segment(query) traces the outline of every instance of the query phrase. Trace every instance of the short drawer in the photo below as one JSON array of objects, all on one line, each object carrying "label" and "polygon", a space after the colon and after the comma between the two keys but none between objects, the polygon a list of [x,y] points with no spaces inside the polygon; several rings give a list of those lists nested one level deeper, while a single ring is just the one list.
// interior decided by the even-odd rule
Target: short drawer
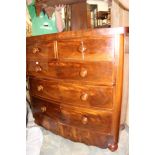
[{"label": "short drawer", "polygon": [[94,110],[81,108],[77,107],[77,108],[69,106],[61,106],[61,120],[60,120],[62,123],[77,127],[82,128],[88,129],[90,130],[94,130],[94,128],[96,132],[109,133],[111,133],[112,121],[112,114],[110,112],[106,112],[98,110]]},{"label": "short drawer", "polygon": [[113,87],[107,86],[96,86],[90,85],[80,84],[64,83],[62,82],[58,85],[61,98],[61,101],[68,105],[71,105],[89,108],[103,108],[112,109],[113,103]]},{"label": "short drawer", "polygon": [[30,87],[30,91],[31,95],[41,97],[47,99],[59,101],[60,99],[60,95],[59,91],[58,82],[56,81],[50,81],[42,80],[34,78],[30,78],[29,81]]},{"label": "short drawer", "polygon": [[60,59],[69,59],[76,60],[95,61],[105,61],[103,60],[109,61],[113,60],[114,56],[114,38],[110,37],[101,37],[99,38],[89,38],[91,39],[85,38],[78,38],[74,39],[59,40],[57,44],[58,50],[58,55]]},{"label": "short drawer", "polygon": [[36,62],[27,62],[27,73],[30,75],[34,76],[45,77],[67,80],[71,80],[86,81],[90,82],[101,83],[111,85],[115,84],[114,66],[113,62],[107,62],[109,61],[101,62],[66,62],[54,61],[50,63]]},{"label": "short drawer", "polygon": [[31,98],[32,104],[32,110],[33,114],[37,116],[38,115],[45,115],[49,117],[54,120],[59,120],[60,116],[60,111],[61,113],[60,109],[60,105],[57,104],[53,102],[49,102],[41,99],[35,98],[37,97],[33,97]]},{"label": "short drawer", "polygon": [[54,42],[39,42],[41,43],[27,44],[26,49],[26,59],[29,61],[34,60],[38,61],[39,60],[43,60],[47,59],[48,60],[53,59],[55,58],[54,51]]}]

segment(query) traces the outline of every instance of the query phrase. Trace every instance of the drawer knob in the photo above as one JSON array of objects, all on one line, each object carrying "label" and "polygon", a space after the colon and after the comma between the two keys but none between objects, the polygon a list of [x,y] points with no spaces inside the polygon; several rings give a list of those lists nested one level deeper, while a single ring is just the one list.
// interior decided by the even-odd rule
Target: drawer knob
[{"label": "drawer knob", "polygon": [[32,51],[33,51],[33,54],[37,54],[35,53],[39,52],[39,48],[35,47],[34,47]]},{"label": "drawer knob", "polygon": [[46,111],[47,110],[46,106],[42,106],[41,109],[41,111],[42,113]]},{"label": "drawer knob", "polygon": [[40,66],[38,64],[35,68],[36,73],[37,72],[40,72],[42,70]]},{"label": "drawer knob", "polygon": [[37,88],[37,90],[40,91],[38,92],[43,91],[43,86],[41,85],[40,84]]},{"label": "drawer knob", "polygon": [[82,124],[84,124],[84,125],[88,123],[88,118],[85,116],[83,116],[82,119]]},{"label": "drawer knob", "polygon": [[81,100],[83,101],[87,101],[88,97],[88,94],[87,93],[83,93],[81,96]]},{"label": "drawer knob", "polygon": [[85,52],[87,48],[84,46],[83,42],[82,40],[78,49],[81,53]]},{"label": "drawer knob", "polygon": [[85,77],[87,76],[87,69],[83,68],[82,68],[80,72],[80,76],[84,78]]}]

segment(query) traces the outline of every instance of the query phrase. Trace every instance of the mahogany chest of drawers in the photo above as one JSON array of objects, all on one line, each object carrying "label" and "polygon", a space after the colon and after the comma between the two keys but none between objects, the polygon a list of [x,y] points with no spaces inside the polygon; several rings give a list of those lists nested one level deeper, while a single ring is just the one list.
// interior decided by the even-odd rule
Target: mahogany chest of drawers
[{"label": "mahogany chest of drawers", "polygon": [[32,110],[36,123],[42,126],[56,134],[60,135],[73,141],[80,142],[90,145],[94,145],[103,148],[108,148],[112,151],[116,150],[118,141],[119,133],[121,108],[123,71],[124,39],[125,28],[102,28],[100,29],[75,31],[71,31],[53,34],[43,35],[39,36],[27,37],[26,44],[27,77],[29,84]]}]

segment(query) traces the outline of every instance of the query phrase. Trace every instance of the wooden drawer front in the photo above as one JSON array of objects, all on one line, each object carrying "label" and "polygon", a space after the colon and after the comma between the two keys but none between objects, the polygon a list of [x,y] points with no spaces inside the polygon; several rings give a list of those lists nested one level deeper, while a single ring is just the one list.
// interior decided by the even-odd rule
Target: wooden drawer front
[{"label": "wooden drawer front", "polygon": [[36,96],[37,96],[48,99],[57,100],[59,101],[60,99],[60,95],[58,85],[58,83],[54,81],[49,81],[37,79],[34,79],[30,78],[30,85],[31,95]]},{"label": "wooden drawer front", "polygon": [[111,133],[112,119],[112,114],[107,112],[87,109],[81,108],[77,107],[79,108],[72,107],[72,108],[68,106],[61,106],[61,121],[62,123],[77,127],[82,128],[93,130],[95,129],[96,133],[98,131],[104,133]]},{"label": "wooden drawer front", "polygon": [[[67,62],[52,62],[47,65],[47,63],[41,63],[40,61],[38,66],[36,63],[37,62],[28,62],[27,68],[29,76],[30,75],[44,77],[49,77],[58,79],[69,80],[88,81],[94,82],[97,83],[109,84],[110,85],[114,83],[114,67],[112,62],[96,62],[90,63],[92,62],[87,63],[83,63]],[[40,69],[40,70],[38,69],[39,67]]]},{"label": "wooden drawer front", "polygon": [[32,97],[32,111],[34,115],[38,115],[42,114],[40,115],[45,115],[51,118],[51,119],[58,120],[59,120],[60,116],[60,105],[56,104],[53,102],[48,102],[41,99],[35,98],[37,97]]},{"label": "wooden drawer front", "polygon": [[67,62],[57,62],[59,63],[52,62],[54,63],[50,63],[49,69],[49,73],[53,72],[53,67],[56,71],[56,73],[57,77],[55,78],[70,80],[87,81],[92,81],[100,83],[100,82],[105,83],[113,83],[114,79],[113,76],[113,63],[111,62],[96,62],[90,63],[92,62],[87,63],[83,63]]},{"label": "wooden drawer front", "polygon": [[41,126],[42,126],[48,130],[49,130],[56,134],[59,134],[59,130],[58,121],[54,119],[52,119],[46,115],[44,114],[40,114],[38,115],[34,115],[35,120],[35,124],[36,123]]},{"label": "wooden drawer front", "polygon": [[103,108],[107,108],[111,109],[113,104],[113,89],[112,87],[104,86],[97,86],[83,85],[67,83],[60,83],[58,87],[59,87],[60,97],[61,95],[61,101],[62,101],[66,104],[68,104],[76,106],[81,106],[89,108],[89,107],[93,108],[94,107]]},{"label": "wooden drawer front", "polygon": [[86,38],[74,39],[70,39],[62,40],[58,41],[58,54],[60,59],[69,59],[78,60],[95,61],[99,61],[106,60],[111,61],[114,57],[114,42],[113,38],[107,37],[103,38],[103,37],[101,38],[96,38],[90,39]]},{"label": "wooden drawer front", "polygon": [[50,69],[48,63],[49,62],[35,61],[27,61],[27,67],[26,71],[27,69],[27,74],[29,75],[39,77],[37,76],[42,77],[47,77],[47,76],[55,78],[53,77],[57,77],[56,69],[54,67]]},{"label": "wooden drawer front", "polygon": [[62,124],[59,124],[59,129],[60,133],[59,134],[64,137],[76,142],[79,142],[84,143],[88,145],[94,145],[102,148],[102,149],[107,147],[108,142],[109,138],[109,136],[105,134],[101,133],[103,132],[99,133],[95,132],[96,130],[95,126],[94,129],[95,130],[89,130],[78,128],[75,127]]},{"label": "wooden drawer front", "polygon": [[26,54],[27,60],[36,60],[36,61],[38,60],[51,59],[55,58],[54,53],[54,42],[40,42],[42,43],[38,43],[27,45],[26,50]]}]

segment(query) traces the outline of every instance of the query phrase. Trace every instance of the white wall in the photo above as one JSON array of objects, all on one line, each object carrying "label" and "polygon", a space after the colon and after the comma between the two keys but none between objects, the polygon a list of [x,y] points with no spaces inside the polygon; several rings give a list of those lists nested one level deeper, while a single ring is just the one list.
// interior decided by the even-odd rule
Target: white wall
[{"label": "white wall", "polygon": [[98,11],[108,11],[108,3],[103,0],[87,0],[87,3],[90,4],[97,4],[98,6]]}]

